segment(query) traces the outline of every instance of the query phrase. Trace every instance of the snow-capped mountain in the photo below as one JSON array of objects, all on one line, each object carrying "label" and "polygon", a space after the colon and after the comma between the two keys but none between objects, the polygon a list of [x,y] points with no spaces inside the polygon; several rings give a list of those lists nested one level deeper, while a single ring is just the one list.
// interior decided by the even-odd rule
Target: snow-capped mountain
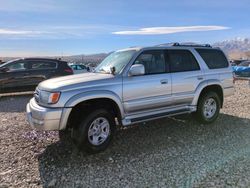
[{"label": "snow-capped mountain", "polygon": [[250,51],[250,38],[241,38],[237,37],[237,38],[214,43],[213,46],[215,46],[219,47],[225,51],[226,53],[237,52],[245,52]]}]

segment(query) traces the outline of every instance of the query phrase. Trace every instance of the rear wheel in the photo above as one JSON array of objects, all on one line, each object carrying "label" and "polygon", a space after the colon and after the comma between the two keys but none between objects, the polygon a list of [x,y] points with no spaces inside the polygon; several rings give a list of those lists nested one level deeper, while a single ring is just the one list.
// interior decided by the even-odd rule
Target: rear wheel
[{"label": "rear wheel", "polygon": [[195,114],[197,118],[201,123],[208,124],[214,122],[217,118],[219,114],[220,110],[221,102],[219,96],[214,92],[210,92],[203,94],[200,98],[198,103],[197,110]]},{"label": "rear wheel", "polygon": [[96,153],[105,150],[111,142],[113,135],[115,131],[115,118],[113,114],[104,109],[99,109],[91,112],[86,116],[79,125],[74,127],[73,130],[73,139],[75,143],[79,149],[84,150],[90,153]]}]

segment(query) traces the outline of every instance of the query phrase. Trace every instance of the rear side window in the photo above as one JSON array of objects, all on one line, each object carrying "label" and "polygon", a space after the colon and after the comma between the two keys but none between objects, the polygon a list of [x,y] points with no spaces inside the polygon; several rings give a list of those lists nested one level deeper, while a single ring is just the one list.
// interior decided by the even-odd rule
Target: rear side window
[{"label": "rear side window", "polygon": [[186,50],[167,50],[167,63],[170,64],[170,71],[173,72],[180,72],[193,71],[200,70],[199,64],[198,63],[193,55],[190,51]]},{"label": "rear side window", "polygon": [[200,55],[203,59],[209,68],[210,69],[215,69],[228,67],[228,62],[224,54],[221,50],[211,49],[196,49],[196,50]]},{"label": "rear side window", "polygon": [[57,64],[58,63],[46,61],[33,61],[31,65],[31,69],[52,69],[56,68]]}]

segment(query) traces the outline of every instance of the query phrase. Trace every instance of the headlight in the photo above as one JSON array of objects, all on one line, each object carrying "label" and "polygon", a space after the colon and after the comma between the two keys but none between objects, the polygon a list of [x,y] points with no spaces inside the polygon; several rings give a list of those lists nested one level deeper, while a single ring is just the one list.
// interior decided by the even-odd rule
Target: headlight
[{"label": "headlight", "polygon": [[49,104],[53,104],[57,103],[60,97],[60,92],[53,92],[41,91],[40,94],[40,102],[42,103]]}]

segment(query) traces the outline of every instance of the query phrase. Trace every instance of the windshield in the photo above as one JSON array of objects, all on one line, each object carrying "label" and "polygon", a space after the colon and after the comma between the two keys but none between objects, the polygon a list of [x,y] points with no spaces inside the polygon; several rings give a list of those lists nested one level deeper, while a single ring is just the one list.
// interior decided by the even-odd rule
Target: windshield
[{"label": "windshield", "polygon": [[[121,70],[126,66],[133,56],[135,54],[136,50],[128,50],[126,51],[120,51],[114,52],[104,59],[96,68],[94,72],[101,73],[106,73],[110,74],[111,73],[115,74],[120,73]],[[112,73],[111,69],[112,67],[113,71]]]}]

